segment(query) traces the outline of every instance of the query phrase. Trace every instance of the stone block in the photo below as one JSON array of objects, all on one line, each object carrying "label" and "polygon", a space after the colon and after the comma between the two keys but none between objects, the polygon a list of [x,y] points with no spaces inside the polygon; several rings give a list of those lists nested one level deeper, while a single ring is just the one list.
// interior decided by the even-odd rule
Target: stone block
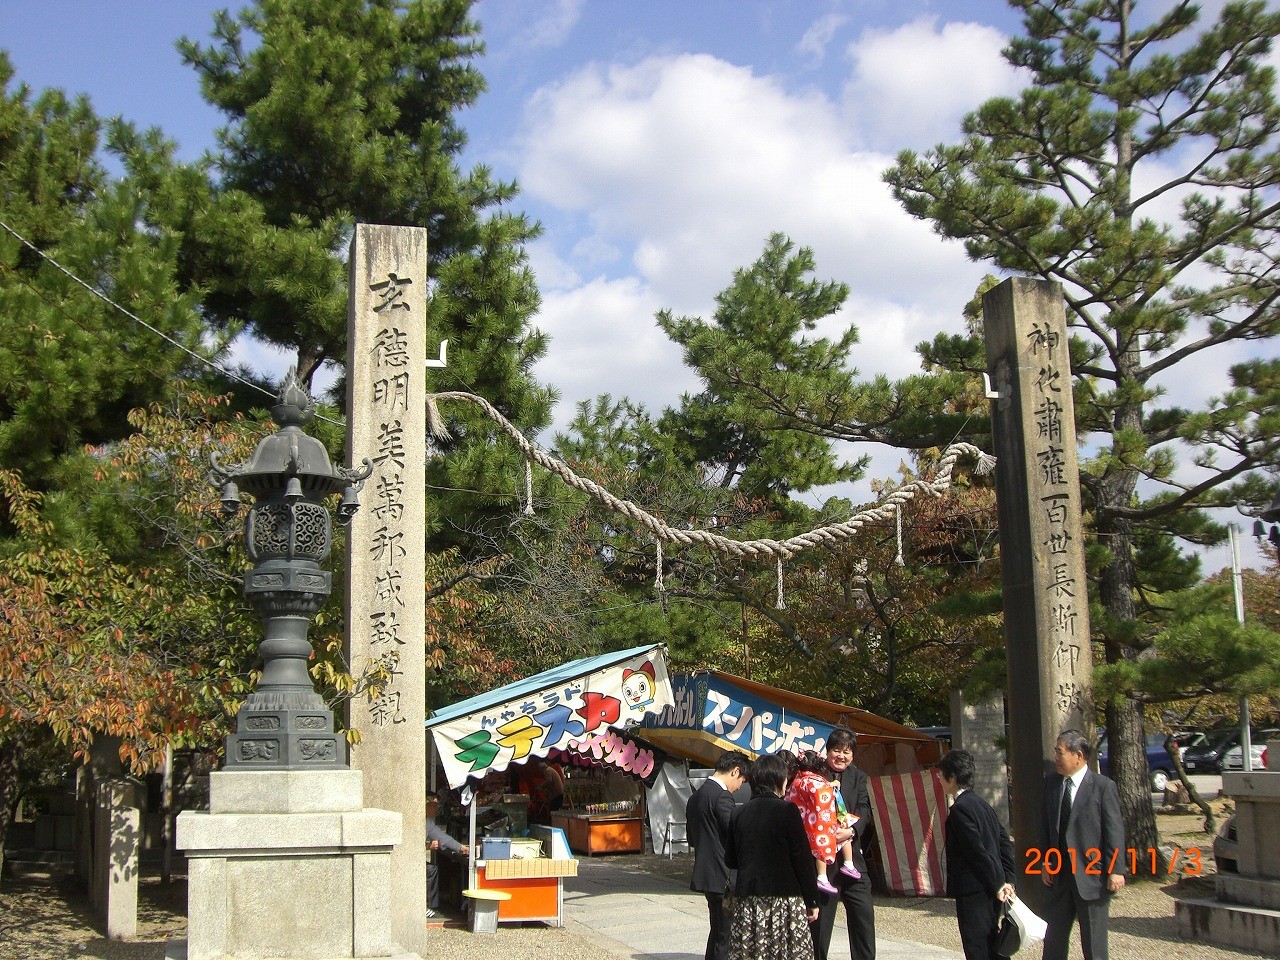
[{"label": "stone block", "polygon": [[136,936],[139,870],[140,826],[140,811],[133,807],[115,807],[110,812],[110,834],[106,888],[106,934],[109,939],[126,939]]},{"label": "stone block", "polygon": [[954,689],[951,694],[950,706],[952,743],[953,748],[968,750],[974,755],[977,766],[974,789],[992,804],[1003,826],[1009,828],[1009,778],[1008,763],[1005,750],[999,745],[1006,736],[1005,713],[1005,697],[999,693],[980,703],[967,703],[960,689]]},{"label": "stone block", "polygon": [[342,815],[342,843],[345,848],[356,848],[378,846],[392,846],[400,844],[402,839],[402,819],[400,815],[391,811],[372,809],[366,809],[357,813],[350,813]]},{"label": "stone block", "polygon": [[1216,877],[1216,890],[1219,901],[1280,911],[1280,881],[1246,876],[1230,873],[1219,873]]},{"label": "stone block", "polygon": [[203,851],[310,850],[318,848],[338,848],[342,846],[344,813],[280,814],[212,814],[185,810],[177,819],[177,847],[186,852],[188,857],[201,855]]},{"label": "stone block", "polygon": [[184,942],[183,952],[188,955],[188,960],[215,960],[227,954],[230,917],[227,900],[227,887],[226,859],[222,857],[199,857],[188,860],[188,940]]},{"label": "stone block", "polygon": [[[193,960],[187,940],[170,940],[166,945],[163,960]],[[419,955],[404,952],[397,946],[393,946],[389,951],[376,955],[379,960],[423,960]],[[291,960],[291,958],[282,958],[282,960]]]},{"label": "stone block", "polygon": [[[187,960],[249,960],[253,958],[288,958],[292,960],[334,960],[338,958],[409,957],[395,940],[392,924],[392,851],[401,834],[398,813],[366,808],[358,811],[272,814],[183,812],[178,819],[178,843],[188,857],[189,890]],[[244,795],[248,796],[261,788],[252,786]]]},{"label": "stone block", "polygon": [[389,892],[391,888],[391,855],[387,852],[356,854],[352,859],[353,893],[352,911],[353,921],[352,941],[354,954],[358,957],[378,957],[391,954],[397,949],[391,934],[391,910]]},{"label": "stone block", "polygon": [[302,813],[359,811],[363,804],[363,775],[360,770],[343,770],[326,771],[297,770],[289,771],[242,770],[215,772],[210,775],[210,812],[215,814],[230,813]]},{"label": "stone block", "polygon": [[[1022,856],[1039,836],[1045,765],[1059,732],[1068,727],[1093,728],[1093,709],[1090,700],[1092,663],[1077,450],[1068,337],[1062,288],[1056,283],[1011,276],[982,296],[987,365],[997,396],[991,406],[1001,558],[1007,673],[1008,714],[1014,719],[1008,752],[1012,776],[1010,803],[1011,832]],[[1034,903],[1038,895],[1024,876],[1021,890]]]},{"label": "stone block", "polygon": [[[402,815],[403,842],[393,852],[391,908],[396,942],[417,953],[425,950],[426,868],[424,855],[426,762],[424,624],[425,541],[426,507],[424,499],[409,492],[422,489],[426,457],[426,393],[433,388],[426,368],[429,297],[428,236],[425,228],[357,223],[350,250],[347,374],[347,432],[349,464],[356,465],[367,457],[376,465],[364,488],[366,499],[382,488],[397,510],[376,513],[370,505],[359,511],[348,528],[347,605],[347,659],[353,666],[378,660],[393,637],[399,654],[397,673],[378,697],[351,700],[348,722],[362,739],[351,751],[351,767],[367,771],[365,803]],[[393,599],[385,584],[404,584],[404,592]],[[396,544],[394,552],[379,545]]]},{"label": "stone block", "polygon": [[1280,804],[1280,777],[1275,776],[1272,771],[1254,771],[1252,772],[1227,772],[1222,775],[1222,787],[1223,793],[1236,799],[1238,803],[1242,801],[1267,802]]},{"label": "stone block", "polygon": [[320,959],[353,956],[352,904],[353,900],[351,860],[343,856],[292,857],[286,862],[268,858],[231,859],[227,863],[227,907],[234,920],[228,927],[227,953],[240,957],[287,957]]},{"label": "stone block", "polygon": [[1180,937],[1189,941],[1214,943],[1269,956],[1280,956],[1280,911],[1230,904],[1204,899],[1185,899],[1175,901],[1175,916]]}]

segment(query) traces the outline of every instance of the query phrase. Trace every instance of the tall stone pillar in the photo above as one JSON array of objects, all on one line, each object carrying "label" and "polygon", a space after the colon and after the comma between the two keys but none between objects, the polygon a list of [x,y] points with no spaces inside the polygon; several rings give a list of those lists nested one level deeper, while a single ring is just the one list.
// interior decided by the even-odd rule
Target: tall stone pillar
[{"label": "tall stone pillar", "polygon": [[392,853],[392,932],[401,947],[413,953],[425,953],[426,866],[425,853],[425,677],[424,620],[425,556],[424,463],[426,451],[425,352],[427,297],[427,230],[419,228],[358,224],[350,252],[347,421],[350,463],[368,458],[375,466],[361,493],[362,508],[350,526],[349,544],[347,656],[357,679],[375,669],[385,677],[385,684],[364,687],[351,702],[349,724],[361,737],[351,752],[351,767],[364,772],[365,803],[402,814],[403,840]]},{"label": "tall stone pillar", "polygon": [[[1052,767],[1052,749],[1059,731],[1074,726],[1092,735],[1090,634],[1071,375],[1063,295],[1058,283],[1011,277],[983,297],[987,361],[997,395],[992,404],[1002,568],[1004,619],[1007,655],[1010,744],[1012,832],[1024,864],[1027,848],[1039,844],[1044,776]],[[1020,871],[1020,890],[1037,902],[1039,891]]]}]

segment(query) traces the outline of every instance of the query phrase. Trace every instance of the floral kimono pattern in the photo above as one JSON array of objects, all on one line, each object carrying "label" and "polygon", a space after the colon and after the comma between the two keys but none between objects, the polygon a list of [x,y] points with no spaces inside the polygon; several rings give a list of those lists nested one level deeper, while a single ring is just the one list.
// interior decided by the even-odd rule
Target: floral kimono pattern
[{"label": "floral kimono pattern", "polygon": [[835,863],[838,846],[835,835],[837,829],[841,826],[840,809],[843,805],[838,788],[819,774],[811,771],[801,771],[796,776],[787,792],[786,798],[800,809],[813,856],[828,864]]}]

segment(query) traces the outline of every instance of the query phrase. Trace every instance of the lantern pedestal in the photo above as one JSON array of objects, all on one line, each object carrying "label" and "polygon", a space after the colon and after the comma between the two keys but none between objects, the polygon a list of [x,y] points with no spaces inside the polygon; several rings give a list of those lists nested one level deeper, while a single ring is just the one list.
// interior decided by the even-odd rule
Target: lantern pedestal
[{"label": "lantern pedestal", "polygon": [[1223,791],[1235,800],[1235,822],[1238,856],[1236,873],[1219,871],[1216,880],[1216,899],[1184,899],[1175,901],[1175,912],[1180,936],[1195,942],[1207,942],[1274,956],[1280,954],[1280,739],[1268,743],[1268,768],[1260,771],[1223,773]]},{"label": "lantern pedestal", "polygon": [[188,940],[170,944],[168,960],[219,960],[223,958],[288,958],[292,960],[346,960],[350,958],[412,958],[392,940],[390,905],[391,850],[401,839],[401,816],[395,812],[363,808],[362,772],[344,769],[256,771],[242,769],[211,774],[210,812],[185,811],[177,819],[177,845],[188,857]]}]

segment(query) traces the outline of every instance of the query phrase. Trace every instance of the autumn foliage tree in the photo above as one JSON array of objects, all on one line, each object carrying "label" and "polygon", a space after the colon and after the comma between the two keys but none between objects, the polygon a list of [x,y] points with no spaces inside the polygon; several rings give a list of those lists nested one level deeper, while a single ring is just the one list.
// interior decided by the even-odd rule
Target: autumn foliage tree
[{"label": "autumn foliage tree", "polygon": [[[161,638],[170,615],[178,616],[185,601],[181,593],[173,594],[153,571],[136,572],[96,553],[33,545],[7,553],[0,577],[0,753],[0,838],[16,801],[24,735],[33,727],[46,728],[79,759],[85,759],[96,736],[111,736],[120,740],[120,758],[136,773],[151,768],[167,744],[195,735],[204,721],[193,682],[198,671],[167,652]],[[0,471],[0,483],[15,525],[34,545],[45,532],[38,514],[41,497],[25,489],[16,474]]]}]

